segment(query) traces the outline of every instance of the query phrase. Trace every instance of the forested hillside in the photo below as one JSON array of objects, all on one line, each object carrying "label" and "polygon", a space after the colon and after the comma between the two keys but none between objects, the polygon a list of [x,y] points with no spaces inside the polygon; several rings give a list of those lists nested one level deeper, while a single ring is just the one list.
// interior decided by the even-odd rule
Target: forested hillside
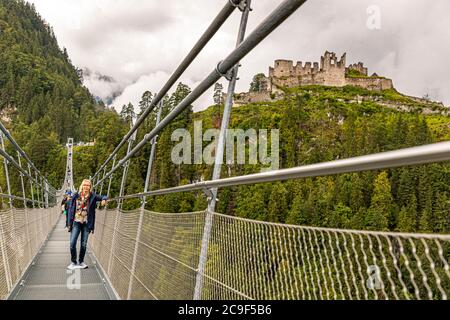
[{"label": "forested hillside", "polygon": [[[219,212],[258,220],[327,227],[415,232],[431,232],[448,233],[450,218],[450,167],[448,163],[443,163],[394,169],[298,180],[294,181],[227,188],[220,190],[217,208]],[[378,100],[384,103],[407,98],[394,91],[378,92],[352,87],[339,88],[312,86],[288,90],[283,100],[270,103],[251,104],[232,109],[230,128],[280,129],[280,168],[286,168],[415,146],[450,139],[450,117],[438,113],[423,115],[421,106],[410,101],[412,112],[401,112],[374,102]],[[218,126],[223,106],[215,105],[202,112],[194,113],[189,109],[164,130],[158,139],[156,160],[151,179],[151,189],[165,188],[212,178],[212,165],[174,165],[170,159],[172,148],[180,142],[171,142],[171,133],[178,128],[188,128],[192,135],[194,121],[203,121],[203,131]],[[169,212],[182,212],[205,209],[206,201],[202,193],[186,193],[148,198],[148,208],[156,211]],[[150,144],[131,161],[127,184],[126,194],[141,192],[143,188]],[[261,165],[223,165],[222,177],[259,172]],[[191,91],[180,83],[176,92],[165,100],[163,116]],[[154,125],[154,114],[138,135],[138,142]],[[121,174],[113,179],[113,193],[118,194]],[[139,200],[126,202],[124,208],[132,209],[139,206]],[[140,106],[144,108],[151,94],[147,92]],[[372,98],[358,102],[357,96]]]},{"label": "forested hillside", "polygon": [[[65,164],[64,145],[68,137],[72,137],[77,141],[91,141],[100,135],[98,129],[106,122],[114,122],[119,131],[126,126],[125,122],[120,122],[119,117],[115,112],[106,111],[102,105],[96,103],[89,91],[82,84],[82,72],[73,66],[66,50],[59,47],[52,28],[40,17],[33,6],[21,0],[0,0],[0,114],[2,123],[10,130],[17,141],[34,161],[38,169],[47,173],[51,183],[57,186],[61,184],[64,174],[63,169]],[[118,133],[115,137],[120,138]]]}]

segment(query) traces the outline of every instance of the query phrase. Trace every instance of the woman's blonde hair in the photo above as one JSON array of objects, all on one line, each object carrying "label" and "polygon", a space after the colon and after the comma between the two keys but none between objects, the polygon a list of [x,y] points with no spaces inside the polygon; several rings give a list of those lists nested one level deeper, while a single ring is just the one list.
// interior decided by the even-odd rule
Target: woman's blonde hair
[{"label": "woman's blonde hair", "polygon": [[88,179],[84,179],[81,184],[79,188],[79,194],[81,194],[83,190],[83,185],[86,183],[84,182],[88,182],[91,186],[90,185],[90,190],[91,192],[92,185],[91,181]]}]

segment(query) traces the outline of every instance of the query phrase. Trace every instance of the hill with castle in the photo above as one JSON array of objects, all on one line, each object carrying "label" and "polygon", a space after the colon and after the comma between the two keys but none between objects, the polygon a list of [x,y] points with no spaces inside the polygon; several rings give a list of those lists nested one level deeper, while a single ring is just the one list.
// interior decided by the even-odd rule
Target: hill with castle
[{"label": "hill with castle", "polygon": [[[284,95],[285,90],[291,88],[313,86],[346,87],[347,86],[357,87],[374,92],[367,98],[371,99],[375,96],[377,92],[392,92],[402,96],[414,103],[419,103],[426,107],[431,107],[424,113],[434,113],[438,109],[442,111],[447,109],[442,103],[434,102],[424,98],[411,97],[402,95],[396,91],[392,80],[374,73],[369,76],[368,69],[363,62],[358,62],[347,66],[347,54],[345,53],[338,59],[336,53],[327,51],[320,57],[320,62],[306,62],[298,61],[295,65],[292,60],[285,60],[279,59],[274,61],[274,66],[269,68],[268,76],[261,74],[255,76],[254,82],[257,81],[256,85],[252,84],[250,91],[241,93],[235,94],[234,99],[234,106],[240,106],[250,103],[267,102],[281,99]],[[386,104],[387,107],[393,107],[406,111],[410,111],[403,105],[399,105]]]}]

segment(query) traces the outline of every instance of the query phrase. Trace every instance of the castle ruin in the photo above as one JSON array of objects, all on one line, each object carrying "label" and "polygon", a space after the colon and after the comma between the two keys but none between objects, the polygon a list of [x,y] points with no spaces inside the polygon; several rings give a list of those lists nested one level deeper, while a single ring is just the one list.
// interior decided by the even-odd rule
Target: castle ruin
[{"label": "castle ruin", "polygon": [[307,62],[303,65],[302,61],[298,61],[295,66],[292,60],[275,60],[274,67],[270,67],[268,77],[262,78],[259,92],[242,93],[238,95],[240,101],[234,101],[239,104],[262,101],[267,101],[271,95],[282,93],[282,88],[287,88],[311,85],[318,85],[340,87],[348,85],[362,87],[371,90],[382,90],[394,88],[392,80],[379,76],[375,73],[368,77],[368,69],[360,62],[346,66],[346,53],[344,53],[339,61],[335,53],[326,51],[319,62]]}]

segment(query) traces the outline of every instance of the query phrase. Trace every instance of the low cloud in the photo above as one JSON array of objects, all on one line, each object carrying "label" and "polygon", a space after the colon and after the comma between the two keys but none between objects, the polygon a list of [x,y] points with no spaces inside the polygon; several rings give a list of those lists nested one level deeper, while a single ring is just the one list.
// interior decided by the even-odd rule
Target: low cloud
[{"label": "low cloud", "polygon": [[93,94],[98,98],[99,98],[106,104],[111,104],[114,99],[122,94],[123,89],[122,85],[113,78],[107,75],[103,75],[97,72],[93,72],[89,69],[85,68],[83,71],[83,79],[84,85],[88,87]]},{"label": "low cloud", "polygon": [[[154,94],[158,93],[158,90],[161,89],[171,74],[160,71],[158,72],[140,77],[136,82],[131,85],[127,86],[120,96],[117,97],[112,104],[116,110],[120,111],[124,105],[126,105],[131,102],[134,105],[136,113],[140,111],[139,105],[143,92],[150,91]],[[197,111],[201,109],[199,106],[208,106],[212,104],[211,99],[212,101],[213,92],[211,88],[197,100],[196,106],[193,111]],[[182,82],[190,87],[191,89],[196,87],[199,83],[191,79],[184,79]],[[169,92],[169,94],[173,93],[177,86],[175,85]]]}]

